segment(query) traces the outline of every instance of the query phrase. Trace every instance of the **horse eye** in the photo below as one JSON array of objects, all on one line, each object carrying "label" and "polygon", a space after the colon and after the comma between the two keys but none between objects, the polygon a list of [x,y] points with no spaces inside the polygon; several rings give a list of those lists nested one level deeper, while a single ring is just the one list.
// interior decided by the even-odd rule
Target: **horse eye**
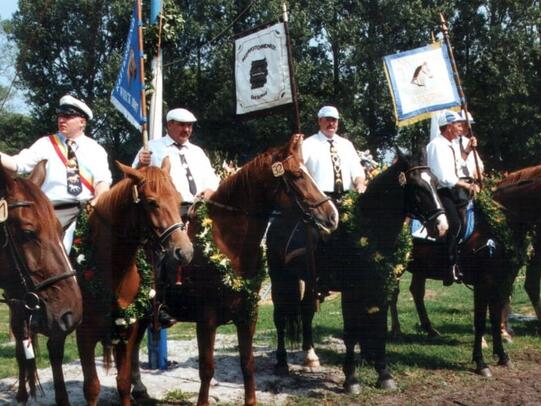
[{"label": "horse eye", "polygon": [[148,206],[152,209],[156,209],[159,208],[159,205],[156,200],[153,199],[149,199],[147,202]]},{"label": "horse eye", "polygon": [[37,234],[35,230],[31,229],[23,229],[22,231],[23,239],[27,241],[34,240],[37,238]]}]

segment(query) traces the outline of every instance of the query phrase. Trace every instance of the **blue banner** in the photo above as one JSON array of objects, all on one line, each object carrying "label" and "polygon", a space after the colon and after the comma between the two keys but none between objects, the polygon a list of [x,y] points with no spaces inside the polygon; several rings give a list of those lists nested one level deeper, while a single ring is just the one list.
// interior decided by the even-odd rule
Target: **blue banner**
[{"label": "blue banner", "polygon": [[124,51],[124,55],[120,71],[114,88],[111,95],[111,101],[116,108],[126,117],[126,119],[141,132],[143,124],[146,120],[143,114],[141,97],[143,82],[141,79],[141,63],[142,53],[139,49],[139,28],[142,24],[138,17],[138,6],[136,2],[131,20],[127,43]]}]

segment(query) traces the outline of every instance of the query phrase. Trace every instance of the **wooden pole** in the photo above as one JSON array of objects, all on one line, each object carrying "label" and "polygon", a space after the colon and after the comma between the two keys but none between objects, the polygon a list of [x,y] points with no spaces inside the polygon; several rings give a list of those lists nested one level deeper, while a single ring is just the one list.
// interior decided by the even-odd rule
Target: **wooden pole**
[{"label": "wooden pole", "polygon": [[288,15],[287,6],[285,1],[283,0],[282,5],[284,26],[287,44],[288,63],[290,75],[290,80],[292,93],[294,122],[294,133],[301,133],[300,121],[300,117],[298,101],[297,87],[294,72],[290,37],[289,33],[288,24]]},{"label": "wooden pole", "polygon": [[[473,134],[469,117],[466,99],[462,86],[456,63],[448,34],[448,28],[447,23],[442,13],[440,13],[440,29],[441,29],[451,62],[453,71],[453,75],[455,80],[461,101],[461,106],[464,112],[468,130],[468,138],[472,138]],[[479,187],[482,187],[482,174],[480,170],[478,155],[476,148],[472,146],[472,153],[474,154],[474,158],[477,175],[477,179],[479,183]]]},{"label": "wooden pole", "polygon": [[146,106],[145,83],[144,59],[143,57],[144,53],[143,46],[142,19],[142,0],[137,0],[137,11],[138,29],[139,49],[141,57],[139,63],[140,63],[141,95],[141,114],[143,118],[142,133],[143,148],[146,152],[148,149],[148,128]]}]

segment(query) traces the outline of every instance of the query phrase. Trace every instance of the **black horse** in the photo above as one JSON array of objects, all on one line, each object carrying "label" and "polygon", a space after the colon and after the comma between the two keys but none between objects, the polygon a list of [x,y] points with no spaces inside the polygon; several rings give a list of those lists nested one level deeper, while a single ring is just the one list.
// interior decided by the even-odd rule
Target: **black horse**
[{"label": "black horse", "polygon": [[[396,385],[388,369],[385,357],[385,350],[387,323],[387,298],[386,289],[394,277],[393,272],[385,266],[395,253],[398,239],[407,215],[419,218],[427,227],[432,235],[443,236],[449,226],[437,194],[435,178],[426,166],[415,166],[410,158],[399,152],[392,166],[370,182],[365,193],[342,204],[351,206],[342,210],[341,224],[337,231],[326,241],[318,244],[315,261],[315,272],[323,279],[330,289],[342,292],[342,307],[346,353],[343,369],[346,376],[344,386],[349,393],[359,392],[359,384],[355,376],[354,352],[356,343],[360,344],[364,358],[374,362],[378,375],[378,387],[393,389]],[[303,349],[306,353],[305,364],[311,368],[319,365],[312,338],[312,323],[317,301],[317,283],[316,276],[307,265],[310,261],[301,249],[288,250],[292,230],[299,218],[278,217],[270,226],[267,237],[269,268],[272,285],[272,297],[274,304],[274,318],[278,340],[276,374],[288,373],[287,356],[285,345],[286,326],[295,328],[302,320]],[[308,234],[308,240],[317,236]]]}]

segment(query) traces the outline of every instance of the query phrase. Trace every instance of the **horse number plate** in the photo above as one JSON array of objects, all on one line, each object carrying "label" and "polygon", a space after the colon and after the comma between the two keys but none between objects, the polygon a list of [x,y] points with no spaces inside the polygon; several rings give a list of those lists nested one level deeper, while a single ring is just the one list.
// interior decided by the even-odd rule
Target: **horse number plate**
[{"label": "horse number plate", "polygon": [[278,177],[282,176],[285,172],[283,165],[281,162],[275,162],[272,166],[272,170],[274,177]]},{"label": "horse number plate", "polygon": [[2,223],[6,221],[8,217],[8,205],[6,200],[5,199],[1,199],[0,202],[0,223]]}]

